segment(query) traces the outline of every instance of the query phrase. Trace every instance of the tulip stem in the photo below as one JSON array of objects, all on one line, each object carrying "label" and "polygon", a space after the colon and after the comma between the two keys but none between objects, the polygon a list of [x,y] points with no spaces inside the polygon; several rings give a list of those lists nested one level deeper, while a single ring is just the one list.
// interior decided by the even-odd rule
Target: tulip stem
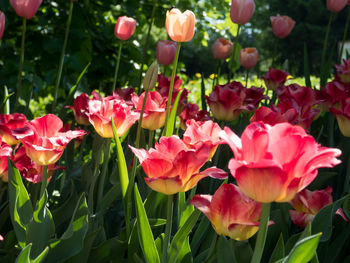
[{"label": "tulip stem", "polygon": [[[126,227],[127,238],[129,238],[130,234],[130,225],[129,223],[131,219],[132,205],[132,198],[131,198],[134,185],[135,178],[137,165],[138,160],[134,154],[133,160],[132,171],[131,170],[130,182],[129,182],[127,191],[126,196],[126,209],[125,213]],[[135,148],[139,148],[141,133],[141,129],[143,117],[144,112],[149,90],[146,90],[142,106],[138,124],[137,133],[136,137]]]},{"label": "tulip stem", "polygon": [[219,85],[220,80],[221,68],[221,62],[219,59],[218,68],[216,82],[215,86],[216,85]]},{"label": "tulip stem", "polygon": [[68,41],[69,34],[72,17],[74,1],[70,1],[70,5],[68,19],[67,18],[66,28],[63,46],[61,52],[60,60],[59,63],[59,67],[56,82],[55,87],[54,100],[51,111],[54,112],[56,107],[58,94],[58,90],[59,88],[62,75],[64,61],[65,53]]},{"label": "tulip stem", "polygon": [[40,200],[45,192],[47,186],[48,176],[48,166],[46,165],[44,166],[43,167],[43,172],[41,186],[40,195],[39,200]]},{"label": "tulip stem", "polygon": [[101,176],[100,177],[100,181],[98,187],[98,205],[101,205],[101,202],[103,198],[103,193],[105,182],[106,174],[107,174],[109,158],[110,154],[110,149],[111,139],[106,139],[105,141],[105,145],[103,157],[104,158]]},{"label": "tulip stem", "polygon": [[111,90],[115,91],[116,87],[117,79],[119,68],[120,63],[121,53],[123,42],[121,41],[119,45],[118,53],[116,61],[116,64],[114,77],[113,84],[113,89]]},{"label": "tulip stem", "polygon": [[272,67],[275,67],[276,56],[278,43],[278,38],[275,38],[274,41],[273,50],[272,63]]},{"label": "tulip stem", "polygon": [[17,92],[16,96],[15,105],[16,107],[18,105],[19,97],[21,92],[22,84],[22,75],[24,59],[25,51],[25,44],[26,26],[26,18],[23,18],[22,32],[21,47],[20,55],[19,68],[17,84]]},{"label": "tulip stem", "polygon": [[332,11],[331,13],[328,24],[326,32],[326,34],[323,45],[323,48],[321,60],[321,71],[320,78],[321,76],[321,81],[320,85],[323,86],[326,84],[327,76],[325,75],[325,71],[326,65],[324,65],[325,61],[325,57],[327,48],[328,39],[331,26],[332,21],[334,16],[334,14]]},{"label": "tulip stem", "polygon": [[145,42],[145,45],[142,54],[141,66],[140,68],[139,81],[137,93],[140,93],[141,87],[143,70],[145,62],[147,52],[148,48],[150,35],[151,31],[154,21],[155,14],[157,2],[157,0],[153,0],[153,7],[151,15],[151,19],[147,34]]},{"label": "tulip stem", "polygon": [[270,211],[271,203],[263,203],[262,206],[262,212],[258,234],[256,241],[256,243],[251,261],[251,263],[260,263],[264,249],[267,234]]},{"label": "tulip stem", "polygon": [[344,46],[345,40],[347,37],[348,30],[350,21],[350,8],[348,8],[348,14],[345,26],[345,28],[343,36],[342,43],[340,51],[339,60],[341,64],[341,62]]},{"label": "tulip stem", "polygon": [[231,81],[231,77],[232,79],[234,75],[233,73],[233,69],[232,69],[234,65],[235,61],[235,57],[236,57],[235,55],[238,43],[238,38],[240,30],[241,25],[238,24],[237,27],[236,36],[234,40],[233,46],[233,50],[232,54],[231,61],[229,62],[231,66],[231,70],[229,66],[229,72],[228,83],[232,82]]},{"label": "tulip stem", "polygon": [[169,89],[167,105],[165,122],[165,126],[164,132],[165,130],[165,136],[169,137],[170,135],[168,134],[173,124],[174,123],[170,124],[168,123],[169,119],[171,102],[172,100],[172,96],[174,83],[176,72],[178,61],[180,51],[181,43],[182,42],[177,42],[176,56],[175,56],[172,73],[171,78],[170,86]]},{"label": "tulip stem", "polygon": [[172,223],[173,207],[173,195],[169,195],[168,197],[167,208],[167,216],[165,232],[164,243],[162,257],[162,263],[164,263],[168,262],[167,257],[171,234]]},{"label": "tulip stem", "polygon": [[247,68],[246,72],[245,85],[246,88],[248,88],[249,75],[249,71]]},{"label": "tulip stem", "polygon": [[155,131],[151,130],[149,132],[149,137],[147,150],[152,147],[153,143],[154,132]]}]

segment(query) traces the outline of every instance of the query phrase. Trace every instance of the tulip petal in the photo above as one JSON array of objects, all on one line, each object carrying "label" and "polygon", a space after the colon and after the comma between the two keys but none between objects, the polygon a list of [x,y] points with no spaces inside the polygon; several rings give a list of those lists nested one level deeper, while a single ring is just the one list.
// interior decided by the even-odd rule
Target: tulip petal
[{"label": "tulip petal", "polygon": [[211,178],[222,179],[222,180],[227,178],[227,176],[228,176],[226,172],[216,167],[212,167],[200,172],[200,174],[211,177]]},{"label": "tulip petal", "polygon": [[155,191],[160,192],[166,195],[171,195],[180,192],[182,192],[182,182],[180,178],[178,177],[169,178],[167,177],[159,177],[157,178],[145,178],[145,181],[148,186]]},{"label": "tulip petal", "polygon": [[209,208],[212,198],[212,196],[210,195],[195,195],[190,202],[192,205],[206,215],[209,220],[210,218],[210,208]]},{"label": "tulip petal", "polygon": [[241,159],[242,151],[241,153],[242,145],[241,140],[230,128],[226,127],[225,126],[224,130],[219,132],[220,137],[227,143],[233,152],[236,159]]}]

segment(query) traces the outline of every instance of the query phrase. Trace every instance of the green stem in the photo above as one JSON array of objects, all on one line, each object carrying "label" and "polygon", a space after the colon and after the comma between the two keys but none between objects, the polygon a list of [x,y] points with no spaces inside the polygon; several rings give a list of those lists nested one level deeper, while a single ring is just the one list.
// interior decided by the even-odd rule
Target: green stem
[{"label": "green stem", "polygon": [[[323,77],[323,73],[325,65],[324,66],[325,61],[325,57],[327,48],[328,39],[331,26],[332,21],[334,16],[334,14],[332,11],[331,13],[328,24],[326,32],[326,35],[324,40],[322,53],[321,62],[321,78]],[[321,87],[324,84],[322,80],[321,81]]]},{"label": "green stem", "polygon": [[140,72],[139,77],[138,91],[137,92],[139,93],[141,89],[142,78],[144,63],[145,63],[146,55],[148,48],[150,35],[153,23],[154,23],[155,12],[156,10],[157,0],[153,0],[153,7],[152,11],[150,24],[148,30],[146,38],[142,56]]},{"label": "green stem", "polygon": [[149,137],[147,150],[152,147],[153,144],[154,130],[150,130],[149,133]]},{"label": "green stem", "polygon": [[272,67],[275,67],[276,56],[278,43],[278,39],[277,36],[274,40],[273,50],[272,63]]},{"label": "green stem", "polygon": [[246,75],[245,82],[246,83],[245,87],[248,88],[248,84],[249,78],[248,80],[249,76],[249,71],[247,68],[246,73]]},{"label": "green stem", "polygon": [[348,8],[348,15],[346,21],[345,28],[343,36],[342,43],[340,51],[340,56],[339,60],[341,64],[342,55],[344,47],[345,40],[347,37],[348,30],[350,21],[350,8]]},{"label": "green stem", "polygon": [[19,105],[18,104],[19,97],[21,92],[22,84],[22,75],[24,59],[25,51],[25,44],[26,26],[26,18],[23,18],[22,32],[21,47],[20,60],[19,64],[19,68],[17,84],[17,91],[15,103],[15,106]]},{"label": "green stem", "polygon": [[67,45],[69,34],[72,17],[74,1],[70,1],[69,15],[67,21],[65,35],[63,46],[61,52],[60,60],[59,63],[59,67],[56,81],[55,88],[55,92],[54,101],[52,105],[52,112],[54,112],[57,103],[58,91],[59,88],[62,75],[63,66],[64,62],[65,53]]},{"label": "green stem", "polygon": [[221,61],[219,61],[218,68],[217,76],[216,80],[216,84],[214,85],[219,85],[221,72]]},{"label": "green stem", "polygon": [[253,257],[252,255],[251,263],[260,263],[264,249],[267,234],[269,217],[270,211],[271,203],[263,203],[262,214],[261,216],[259,229],[255,247],[254,250]]},{"label": "green stem", "polygon": [[[137,165],[137,161],[138,161],[135,155],[134,154],[133,163],[133,164],[129,183],[126,196],[126,210],[125,214],[127,238],[129,238],[130,234],[130,222],[131,218],[132,202],[132,193],[134,185],[136,172]],[[146,90],[142,106],[139,120],[138,124],[137,133],[136,137],[135,148],[139,148],[141,133],[141,129],[143,116],[146,103],[149,91],[150,90]]]},{"label": "green stem", "polygon": [[[238,43],[238,38],[241,25],[238,25],[237,28],[236,36],[233,44],[233,50],[231,59],[230,63],[231,67],[232,68],[235,62],[235,55]],[[233,78],[233,70],[231,69],[229,69],[229,72],[228,83],[230,83],[232,78]]]},{"label": "green stem", "polygon": [[110,149],[111,139],[107,139],[105,140],[104,159],[103,164],[102,173],[100,177],[100,181],[98,187],[98,204],[99,206],[103,198],[103,193],[105,182],[106,174],[107,174],[109,158],[110,154]]},{"label": "green stem", "polygon": [[102,151],[102,147],[101,146],[98,150],[95,161],[94,166],[93,174],[93,178],[91,184],[90,184],[88,200],[88,206],[91,214],[94,210],[94,192],[95,186],[98,176],[97,174],[100,163]]},{"label": "green stem", "polygon": [[165,233],[163,250],[162,255],[162,263],[164,263],[168,262],[168,261],[167,257],[171,234],[172,223],[173,207],[173,195],[169,195],[168,197],[167,208],[167,217]]},{"label": "green stem", "polygon": [[329,147],[334,147],[334,132],[335,120],[335,116],[329,112],[328,119],[329,127],[329,131],[327,132],[329,132],[328,136],[329,142]]},{"label": "green stem", "polygon": [[41,185],[40,194],[40,198],[42,197],[45,192],[47,186],[48,176],[48,167],[46,164],[43,168],[43,172]]},{"label": "green stem", "polygon": [[[216,80],[215,73],[213,78],[212,85],[212,91],[213,91],[215,86]],[[216,72],[218,72],[219,66],[219,60],[217,60],[217,63],[216,68],[217,66]]]},{"label": "green stem", "polygon": [[170,108],[172,99],[172,95],[174,83],[176,72],[178,61],[180,51],[181,43],[182,42],[178,42],[177,44],[176,55],[174,61],[173,68],[172,72],[170,85],[169,89],[167,105],[166,114],[164,130],[166,135],[168,130],[169,128],[170,130],[170,125],[173,125],[168,123],[170,112]]},{"label": "green stem", "polygon": [[121,41],[119,45],[118,53],[116,63],[115,72],[113,82],[113,91],[115,91],[116,87],[117,79],[119,68],[120,63],[121,53],[123,42]]}]

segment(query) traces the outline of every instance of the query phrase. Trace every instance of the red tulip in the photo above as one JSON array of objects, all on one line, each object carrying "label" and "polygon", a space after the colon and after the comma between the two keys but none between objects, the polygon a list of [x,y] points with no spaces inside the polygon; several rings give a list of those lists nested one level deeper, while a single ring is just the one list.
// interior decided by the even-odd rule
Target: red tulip
[{"label": "red tulip", "polygon": [[189,149],[183,141],[177,136],[174,135],[170,137],[161,137],[159,143],[156,143],[155,148],[152,148],[148,151],[141,149],[137,149],[129,146],[140,162],[147,176],[145,180],[149,187],[158,192],[168,195],[174,194],[180,192],[185,192],[191,189],[203,178],[208,176],[221,179],[226,178],[226,173],[219,169],[213,167],[199,173],[200,168],[205,164],[209,156],[209,147],[205,144],[204,144],[196,149]]},{"label": "red tulip", "polygon": [[331,11],[336,13],[341,11],[348,3],[348,0],[327,0],[327,8]]},{"label": "red tulip", "polygon": [[167,11],[166,16],[166,24],[165,24],[167,32],[169,36],[173,41],[180,42],[186,42],[190,41],[193,37],[194,36],[195,22],[195,16],[193,12],[188,10],[186,10],[183,14],[179,9],[173,8],[169,11]]},{"label": "red tulip", "polygon": [[9,157],[10,159],[12,154],[12,150],[11,146],[1,140],[1,137],[0,140],[0,179],[6,182],[8,181],[8,169],[7,160]]},{"label": "red tulip", "polygon": [[15,10],[18,16],[23,17],[27,19],[29,19],[33,18],[36,13],[42,2],[42,0],[10,0],[10,3],[11,5]]},{"label": "red tulip", "polygon": [[73,106],[67,106],[67,107],[72,109],[75,117],[76,122],[81,125],[86,125],[86,126],[90,125],[88,114],[89,108],[89,97],[86,93],[82,93],[82,94],[75,98],[74,103],[73,101]]},{"label": "red tulip", "polygon": [[0,40],[3,36],[5,27],[5,15],[4,13],[0,11]]},{"label": "red tulip", "polygon": [[[165,120],[166,109],[167,99],[161,96],[161,94],[156,91],[149,91],[146,102],[142,122],[142,128],[150,130],[155,130],[160,128],[164,126]],[[134,104],[136,112],[141,112],[144,99],[145,95],[145,92],[140,95],[140,97],[133,93],[132,100]]]},{"label": "red tulip", "polygon": [[247,240],[257,232],[259,228],[259,220],[261,216],[262,208],[262,204],[255,201],[245,196],[239,188],[233,184],[223,184],[218,189],[213,196],[209,195],[195,195],[191,201],[191,204],[195,206],[199,210],[204,213],[211,223],[218,235],[224,235],[229,237],[238,241]]},{"label": "red tulip", "polygon": [[20,140],[24,147],[28,156],[36,163],[40,165],[48,165],[56,163],[59,159],[68,143],[73,139],[85,134],[85,131],[80,130],[64,132],[60,132],[63,126],[62,121],[56,116],[51,113],[40,118],[38,118],[27,123],[24,127],[13,130],[13,135]]},{"label": "red tulip", "polygon": [[282,39],[287,37],[291,32],[293,29],[295,25],[295,21],[289,17],[287,16],[280,16],[279,14],[276,16],[271,16],[270,19],[272,26],[273,34],[274,32],[275,36]]},{"label": "red tulip", "polygon": [[121,40],[126,40],[130,38],[133,34],[136,28],[136,20],[133,18],[125,16],[120,16],[122,17],[118,17],[117,22],[115,26],[114,32],[115,36]]},{"label": "red tulip", "polygon": [[265,89],[252,86],[253,87],[247,88],[245,88],[245,93],[246,95],[243,103],[245,106],[247,111],[252,111],[256,109],[259,105],[260,102],[265,99],[269,99],[269,97],[265,95],[264,96]]},{"label": "red tulip", "polygon": [[258,52],[256,48],[245,48],[240,50],[240,62],[243,67],[249,70],[249,69],[254,68],[258,61]]},{"label": "red tulip", "polygon": [[290,202],[290,203],[295,210],[290,210],[289,213],[294,224],[295,224],[303,228],[310,222],[311,222],[317,213],[324,207],[333,202],[333,199],[331,195],[332,191],[332,187],[328,187],[324,190],[314,191],[310,191],[306,189],[303,190],[294,197]]},{"label": "red tulip", "polygon": [[[34,183],[38,183],[42,181],[43,171],[44,166],[37,164],[28,157],[23,146],[21,148],[17,150],[13,158],[13,162],[23,178],[24,178],[28,181]],[[50,181],[51,176],[55,170],[60,169],[64,169],[64,167],[59,167],[55,164],[52,164],[48,166],[48,177]]]},{"label": "red tulip", "polygon": [[233,23],[240,24],[238,25],[243,25],[247,23],[251,18],[255,10],[255,5],[254,0],[232,0],[230,10],[230,17]]},{"label": "red tulip", "polygon": [[275,90],[279,87],[283,85],[287,79],[289,73],[282,70],[275,69],[271,67],[270,67],[268,72],[263,76],[261,77],[264,81],[267,88],[267,89],[271,90]]},{"label": "red tulip", "polygon": [[187,128],[183,136],[183,141],[189,148],[194,149],[200,147],[204,142],[209,148],[209,159],[211,159],[215,153],[219,144],[224,143],[219,136],[219,133],[221,130],[220,126],[212,121],[211,120],[203,122],[193,120],[188,120],[186,124]]},{"label": "red tulip", "polygon": [[342,134],[346,137],[350,137],[350,98],[346,98],[340,102],[340,104],[335,107],[330,108],[330,112],[331,112],[336,116],[339,128]]},{"label": "red tulip", "polygon": [[174,60],[175,59],[176,51],[176,43],[171,41],[165,40],[161,40],[157,42],[156,51],[156,55],[158,63],[163,65],[166,66],[170,65]]},{"label": "red tulip", "polygon": [[229,168],[238,185],[247,196],[259,202],[267,203],[274,202],[287,202],[293,199],[295,194],[299,192],[312,182],[317,175],[317,169],[323,167],[333,167],[341,162],[336,158],[342,152],[338,149],[322,147],[316,142],[312,136],[306,134],[305,130],[298,126],[293,126],[288,123],[282,123],[272,126],[259,122],[254,122],[247,126],[242,135],[241,139],[227,127],[220,135],[230,147],[234,154],[234,158],[229,161]]},{"label": "red tulip", "polygon": [[116,127],[117,134],[120,138],[136,121],[139,117],[139,113],[132,111],[132,107],[126,104],[125,101],[107,97],[105,98],[101,98],[101,100],[91,100],[89,103],[89,121],[94,127],[96,131],[101,137],[108,138],[112,138],[114,137],[111,119],[113,117],[114,122]]},{"label": "red tulip", "polygon": [[264,106],[260,107],[254,114],[251,118],[249,122],[254,122],[261,121],[265,123],[270,125],[274,125],[278,123],[287,122],[294,124],[295,121],[297,117],[297,113],[296,109],[292,108],[283,113],[281,111],[278,107],[274,107],[274,105],[271,105],[271,109]]},{"label": "red tulip", "polygon": [[346,60],[344,58],[343,61],[343,65],[335,65],[337,71],[337,75],[343,83],[350,83],[350,58]]},{"label": "red tulip", "polygon": [[187,120],[191,120],[192,119],[196,121],[207,121],[211,119],[208,111],[204,110],[199,110],[199,106],[197,104],[191,103],[187,103],[184,110],[182,112],[179,116],[180,118],[180,125],[181,129],[185,130],[186,128],[186,124]]},{"label": "red tulip", "polygon": [[233,45],[232,42],[224,38],[218,38],[214,43],[212,46],[212,50],[213,56],[215,59],[225,59],[229,58],[232,50]]},{"label": "red tulip", "polygon": [[337,104],[345,98],[349,97],[350,95],[350,83],[341,83],[343,82],[337,80],[333,80],[333,81],[327,83],[325,88],[321,88],[320,90],[315,90],[316,98],[318,102],[324,109],[324,110],[328,111],[330,107],[336,104]]},{"label": "red tulip", "polygon": [[12,129],[21,128],[27,123],[27,119],[24,114],[17,113],[13,113],[15,114],[0,114],[0,136],[2,140],[3,141],[10,145],[15,145],[19,143],[19,139],[18,141],[12,134]]}]

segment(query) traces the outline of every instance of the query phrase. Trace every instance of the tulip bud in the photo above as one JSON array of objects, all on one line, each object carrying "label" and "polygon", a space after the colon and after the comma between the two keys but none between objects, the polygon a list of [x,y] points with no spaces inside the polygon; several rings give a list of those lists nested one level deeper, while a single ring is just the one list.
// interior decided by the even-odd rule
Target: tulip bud
[{"label": "tulip bud", "polygon": [[195,21],[195,16],[193,12],[188,10],[187,10],[183,13],[179,10],[175,8],[174,8],[169,11],[167,11],[166,18],[166,26],[167,32],[169,36],[173,41],[180,42],[187,42],[191,40],[192,39],[194,35]]},{"label": "tulip bud", "polygon": [[216,40],[212,46],[212,50],[213,56],[215,59],[226,59],[229,57],[233,47],[232,42],[224,38],[220,38]]},{"label": "tulip bud", "polygon": [[5,17],[4,13],[0,11],[0,40],[2,37],[4,32],[5,26]]},{"label": "tulip bud", "polygon": [[33,18],[36,13],[42,2],[42,0],[10,0],[10,3],[11,5],[15,10],[18,16],[23,17],[27,19],[29,19]]},{"label": "tulip bud", "polygon": [[293,29],[295,25],[295,21],[289,17],[287,16],[280,16],[279,14],[276,16],[271,16],[270,19],[272,26],[273,33],[274,33],[276,37],[281,38],[285,38],[290,34]]},{"label": "tulip bud", "polygon": [[230,16],[233,23],[236,23],[240,25],[244,25],[245,24],[249,21],[253,14],[255,10],[255,5],[254,0],[232,0],[231,5],[230,12]]},{"label": "tulip bud", "polygon": [[256,48],[251,48],[251,47],[249,48],[245,48],[240,50],[240,62],[242,66],[249,70],[250,69],[254,67],[257,63],[258,59],[258,52]]},{"label": "tulip bud", "polygon": [[116,37],[122,40],[126,40],[130,38],[133,34],[136,28],[136,20],[132,18],[125,16],[121,16],[123,17],[118,17],[117,22],[115,26],[114,33]]},{"label": "tulip bud", "polygon": [[341,11],[348,3],[348,0],[327,0],[327,8],[331,11],[336,13]]},{"label": "tulip bud", "polygon": [[165,66],[167,66],[171,64],[175,58],[176,52],[176,43],[166,40],[162,40],[157,42],[156,52],[156,56],[159,64],[161,64]]},{"label": "tulip bud", "polygon": [[146,73],[146,74],[143,81],[143,88],[146,90],[152,90],[155,86],[157,81],[158,75],[158,65],[157,61],[154,61],[151,65]]}]

